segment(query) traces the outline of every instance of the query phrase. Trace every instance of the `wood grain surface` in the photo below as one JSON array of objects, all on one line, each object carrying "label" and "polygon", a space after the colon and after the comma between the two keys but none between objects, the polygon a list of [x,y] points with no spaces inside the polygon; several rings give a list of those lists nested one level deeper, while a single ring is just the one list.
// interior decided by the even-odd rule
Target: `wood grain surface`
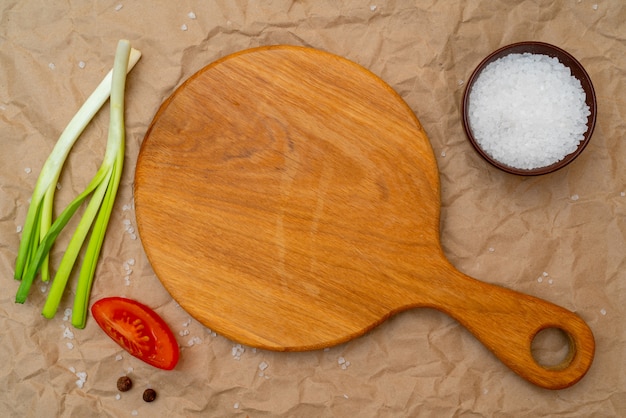
[{"label": "wood grain surface", "polygon": [[[428,138],[412,111],[394,91],[375,75],[348,60],[310,48],[275,46],[242,51],[212,63],[187,80],[159,109],[143,142],[136,169],[134,193],[139,234],[154,271],[175,300],[196,319],[218,333],[246,345],[271,350],[313,350],[341,343],[363,334],[397,312],[414,307],[433,307],[454,317],[517,374],[540,386],[555,389],[571,386],[587,372],[594,355],[594,337],[580,316],[545,301],[473,279],[456,270],[443,255],[439,239],[439,173]],[[563,329],[571,339],[569,355],[558,366],[542,367],[533,358],[530,344],[538,331],[551,327]]]}]

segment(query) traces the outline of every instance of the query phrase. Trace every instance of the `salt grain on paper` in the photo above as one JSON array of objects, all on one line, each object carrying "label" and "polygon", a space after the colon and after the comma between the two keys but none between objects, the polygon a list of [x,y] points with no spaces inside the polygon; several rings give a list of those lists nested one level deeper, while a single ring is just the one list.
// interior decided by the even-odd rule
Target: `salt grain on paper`
[{"label": "salt grain on paper", "polygon": [[344,371],[345,370],[352,364],[343,357],[339,357],[338,359],[338,363],[341,367]]},{"label": "salt grain on paper", "polygon": [[266,361],[262,361],[259,365],[258,367],[260,371],[259,374],[260,377],[265,377],[266,379],[270,379],[268,378],[270,377],[265,375],[265,371],[269,366],[269,365]]},{"label": "salt grain on paper", "polygon": [[87,373],[85,372],[75,372],[75,368],[73,372],[72,369],[74,368],[69,369],[74,373],[75,373],[76,377],[78,377],[78,380],[76,380],[76,384],[79,388],[83,388],[87,378]]},{"label": "salt grain on paper", "polygon": [[123,219],[123,224],[125,228],[125,230],[129,235],[132,240],[136,240],[137,239],[137,235],[135,233],[135,228],[131,225],[131,221],[127,219]]},{"label": "salt grain on paper", "polygon": [[181,30],[183,31],[187,31],[188,29],[187,25],[186,24],[182,24],[181,26]]},{"label": "salt grain on paper", "polygon": [[71,340],[74,339],[74,334],[69,327],[65,327],[64,330],[63,334],[63,338],[66,338]]},{"label": "salt grain on paper", "polygon": [[235,402],[233,406],[234,409],[239,409],[240,405],[240,403],[239,402]]},{"label": "salt grain on paper", "polygon": [[33,170],[29,167],[26,167],[24,170],[26,174],[30,174],[32,171]]},{"label": "salt grain on paper", "polygon": [[56,67],[57,66],[53,63],[49,63],[48,66],[50,70],[54,70]]},{"label": "salt grain on paper", "polygon": [[118,4],[115,8],[115,11],[120,11],[123,7],[123,5],[122,4]]},{"label": "salt grain on paper", "polygon": [[606,309],[602,308],[600,311],[600,312],[604,317],[607,313]]},{"label": "salt grain on paper", "polygon": [[22,226],[20,225],[19,224],[16,228],[16,232],[18,233],[22,232]]},{"label": "salt grain on paper", "polygon": [[203,340],[196,336],[193,336],[188,342],[188,346],[190,346],[190,347],[194,345],[201,344]]},{"label": "salt grain on paper", "polygon": [[138,411],[136,410],[132,410],[131,414],[132,416],[136,416],[138,415]]},{"label": "salt grain on paper", "polygon": [[579,199],[579,195],[575,194],[570,197],[572,201],[577,201]]},{"label": "salt grain on paper", "polygon": [[245,348],[240,344],[237,344],[233,346],[231,350],[231,354],[235,360],[239,360],[241,359],[241,355],[245,352]]},{"label": "salt grain on paper", "polygon": [[196,14],[193,12],[189,12],[187,16],[191,19],[196,19]]},{"label": "salt grain on paper", "polygon": [[86,63],[83,61],[79,61],[78,63],[78,67],[82,69],[84,69],[86,67]]}]

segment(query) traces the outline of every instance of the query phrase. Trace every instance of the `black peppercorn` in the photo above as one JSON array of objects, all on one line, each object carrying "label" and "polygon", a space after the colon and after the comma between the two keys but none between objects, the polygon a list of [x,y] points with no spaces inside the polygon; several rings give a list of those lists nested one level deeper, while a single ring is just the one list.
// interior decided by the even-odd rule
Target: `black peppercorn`
[{"label": "black peppercorn", "polygon": [[127,376],[121,376],[117,381],[117,387],[119,391],[124,392],[129,391],[132,387],[132,380]]},{"label": "black peppercorn", "polygon": [[150,389],[146,389],[143,394],[143,400],[146,402],[151,402],[155,400],[157,395],[155,390],[148,388]]}]

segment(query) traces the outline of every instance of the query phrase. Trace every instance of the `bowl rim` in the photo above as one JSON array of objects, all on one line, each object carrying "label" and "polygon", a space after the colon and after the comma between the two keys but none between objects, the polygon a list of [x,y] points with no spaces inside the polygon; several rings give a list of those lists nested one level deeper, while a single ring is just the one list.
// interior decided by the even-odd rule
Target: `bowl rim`
[{"label": "bowl rim", "polygon": [[[597,99],[591,78],[580,62],[568,52],[554,45],[539,41],[522,41],[503,46],[495,50],[482,59],[472,72],[465,86],[461,108],[463,127],[467,137],[475,150],[488,162],[499,169],[512,174],[527,176],[533,176],[551,173],[566,166],[579,156],[588,144],[594,131],[597,117]],[[575,151],[567,155],[562,159],[550,165],[533,169],[522,169],[509,166],[494,159],[483,150],[474,137],[470,126],[468,113],[470,92],[473,85],[480,74],[488,64],[497,59],[513,53],[523,53],[528,52],[546,55],[557,58],[561,63],[569,68],[573,76],[580,81],[586,96],[586,102],[590,109],[590,114],[587,121],[588,128],[582,140]],[[541,50],[536,52],[531,51],[534,49]],[[575,74],[576,73],[581,75],[583,79]]]}]

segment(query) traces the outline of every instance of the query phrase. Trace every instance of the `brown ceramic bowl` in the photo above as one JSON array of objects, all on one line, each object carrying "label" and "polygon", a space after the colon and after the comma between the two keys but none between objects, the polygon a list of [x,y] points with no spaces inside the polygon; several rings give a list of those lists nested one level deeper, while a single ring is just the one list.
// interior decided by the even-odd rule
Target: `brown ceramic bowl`
[{"label": "brown ceramic bowl", "polygon": [[[482,61],[473,72],[467,82],[462,102],[462,120],[467,137],[473,146],[482,157],[497,168],[509,173],[528,176],[546,174],[558,170],[571,162],[584,150],[592,135],[595,125],[597,108],[595,92],[590,77],[580,63],[569,53],[555,46],[546,43],[529,41],[512,44],[501,48],[493,52]],[[468,110],[469,106],[469,94],[474,83],[484,68],[490,63],[511,53],[526,53],[541,54],[556,58],[564,65],[570,68],[572,75],[579,80],[586,95],[586,103],[589,107],[590,113],[587,124],[587,130],[584,135],[584,139],[580,142],[576,150],[559,161],[551,165],[533,169],[521,169],[508,166],[490,157],[480,146],[474,137],[470,126]]]}]

